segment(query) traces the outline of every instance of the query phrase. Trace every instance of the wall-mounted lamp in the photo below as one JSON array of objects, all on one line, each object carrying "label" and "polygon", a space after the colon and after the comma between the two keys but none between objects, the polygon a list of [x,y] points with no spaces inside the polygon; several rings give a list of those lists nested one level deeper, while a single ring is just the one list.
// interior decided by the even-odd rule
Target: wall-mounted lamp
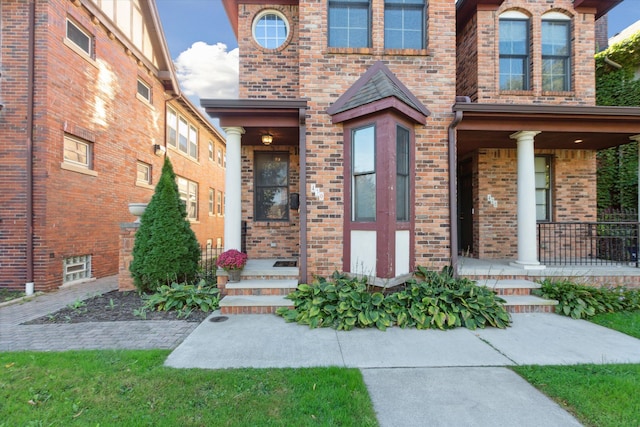
[{"label": "wall-mounted lamp", "polygon": [[156,144],[154,144],[153,147],[155,155],[160,156],[164,155],[164,154],[166,151],[166,147],[162,145]]},{"label": "wall-mounted lamp", "polygon": [[263,134],[261,138],[262,142],[264,145],[269,146],[273,141],[273,136],[270,134]]}]

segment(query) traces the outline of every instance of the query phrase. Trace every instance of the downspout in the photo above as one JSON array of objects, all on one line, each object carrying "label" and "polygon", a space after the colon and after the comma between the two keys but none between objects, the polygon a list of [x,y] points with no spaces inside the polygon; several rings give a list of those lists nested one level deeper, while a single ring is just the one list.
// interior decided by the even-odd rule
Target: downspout
[{"label": "downspout", "polygon": [[300,190],[300,277],[303,283],[307,283],[307,206],[306,183],[306,108],[299,108],[299,152],[300,174],[299,180]]},{"label": "downspout", "polygon": [[[457,268],[458,264],[458,217],[457,194],[457,145],[456,128],[463,118],[463,112],[459,110],[454,110],[455,117],[448,128],[449,156],[449,198],[450,220],[450,246],[451,250],[450,255],[454,277],[458,276]],[[469,97],[462,97],[456,96],[456,102],[470,102]]]},{"label": "downspout", "polygon": [[33,142],[34,108],[35,65],[35,4],[34,0],[30,0],[29,4],[28,39],[28,64],[27,93],[28,97],[27,104],[27,125],[26,148],[26,173],[27,177],[26,200],[26,278],[25,290],[27,295],[32,294],[34,290],[34,268],[33,225]]}]

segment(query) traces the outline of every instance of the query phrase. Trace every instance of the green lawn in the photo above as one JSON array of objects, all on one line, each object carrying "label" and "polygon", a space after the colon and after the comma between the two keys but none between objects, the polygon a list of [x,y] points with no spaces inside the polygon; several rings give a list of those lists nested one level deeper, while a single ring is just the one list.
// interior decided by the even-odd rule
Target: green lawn
[{"label": "green lawn", "polygon": [[78,425],[125,426],[245,426],[249,425],[300,426],[376,426],[377,422],[368,394],[358,369],[330,368],[296,369],[180,370],[161,366],[170,351],[154,350],[150,351],[74,351],[55,353],[20,352],[0,354],[0,426]]},{"label": "green lawn", "polygon": [[599,314],[589,319],[587,319],[597,324],[622,332],[626,334],[640,339],[640,311],[636,311],[632,312],[623,312]]},{"label": "green lawn", "polygon": [[[603,427],[636,427],[640,426],[640,364],[628,364],[624,365],[586,365],[564,366],[521,366],[512,368],[533,385],[571,412],[585,425]],[[640,338],[640,311],[630,313],[626,312],[601,314],[588,319],[595,323]]]}]

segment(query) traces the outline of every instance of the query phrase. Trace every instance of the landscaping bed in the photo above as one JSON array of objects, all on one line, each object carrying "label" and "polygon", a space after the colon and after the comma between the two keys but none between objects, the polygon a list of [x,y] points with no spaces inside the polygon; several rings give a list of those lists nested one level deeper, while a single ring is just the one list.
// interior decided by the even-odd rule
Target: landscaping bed
[{"label": "landscaping bed", "polygon": [[201,322],[211,313],[194,310],[186,318],[180,317],[177,311],[161,311],[141,310],[146,301],[136,292],[121,292],[116,290],[84,300],[77,300],[66,307],[53,313],[25,323],[26,325],[41,324],[68,323],[126,321],[155,320],[185,320],[191,322]]}]

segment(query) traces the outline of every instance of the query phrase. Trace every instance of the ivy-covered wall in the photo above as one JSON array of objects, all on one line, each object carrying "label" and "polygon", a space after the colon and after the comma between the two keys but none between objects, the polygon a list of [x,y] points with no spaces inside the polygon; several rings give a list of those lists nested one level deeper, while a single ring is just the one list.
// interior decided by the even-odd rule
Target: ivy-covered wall
[{"label": "ivy-covered wall", "polygon": [[[640,31],[622,42],[613,45],[595,56],[596,68],[596,97],[598,105],[609,106],[640,106],[640,80],[638,73],[640,66]],[[597,187],[598,209],[623,209],[638,208],[638,147],[636,141],[622,146],[603,150],[598,153]],[[615,64],[621,65],[619,69]]]}]

